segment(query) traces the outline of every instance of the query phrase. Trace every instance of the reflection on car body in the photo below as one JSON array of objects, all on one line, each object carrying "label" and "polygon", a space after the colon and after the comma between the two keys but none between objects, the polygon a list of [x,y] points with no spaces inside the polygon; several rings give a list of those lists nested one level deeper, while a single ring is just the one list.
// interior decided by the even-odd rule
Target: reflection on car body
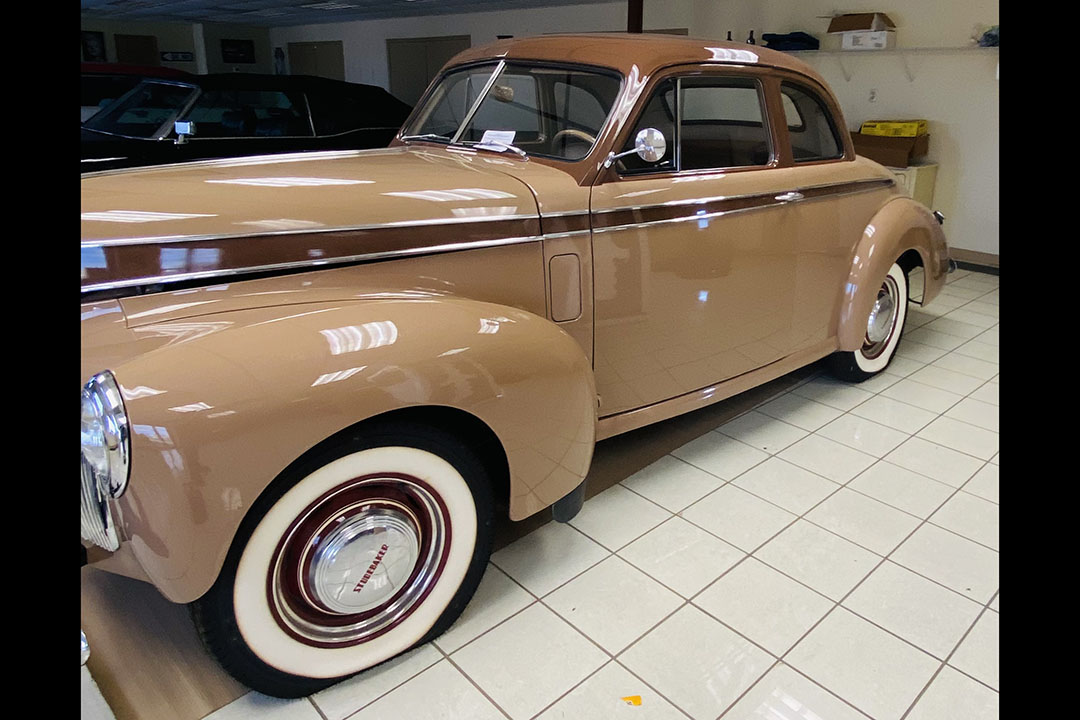
[{"label": "reflection on car body", "polygon": [[719,401],[825,357],[840,378],[862,381],[887,367],[900,340],[910,296],[930,303],[942,288],[949,258],[940,218],[899,191],[889,170],[855,155],[837,102],[819,75],[798,59],[765,49],[667,36],[516,38],[464,51],[439,73],[388,149],[241,158],[84,175],[82,186],[83,537],[94,564],[148,580],[175,602],[188,603],[209,649],[234,676],[265,694],[302,696],[434,638],[458,618],[485,570],[496,511],[518,520],[549,508],[561,522],[578,512],[596,441]]},{"label": "reflection on car body", "polygon": [[230,73],[179,78],[148,78],[100,109],[82,124],[82,172],[219,157],[311,150],[356,149],[386,146],[411,109],[381,88],[308,76],[280,76]]}]

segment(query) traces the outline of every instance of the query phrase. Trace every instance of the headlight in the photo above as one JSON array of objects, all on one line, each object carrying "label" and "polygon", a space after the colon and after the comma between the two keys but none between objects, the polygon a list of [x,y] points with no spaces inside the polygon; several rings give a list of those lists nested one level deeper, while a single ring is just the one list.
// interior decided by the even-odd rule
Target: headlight
[{"label": "headlight", "polygon": [[119,387],[109,370],[94,376],[82,389],[81,406],[81,449],[83,462],[89,469],[98,488],[103,496],[118,498],[125,492],[128,483],[130,464],[130,439],[128,422]]}]

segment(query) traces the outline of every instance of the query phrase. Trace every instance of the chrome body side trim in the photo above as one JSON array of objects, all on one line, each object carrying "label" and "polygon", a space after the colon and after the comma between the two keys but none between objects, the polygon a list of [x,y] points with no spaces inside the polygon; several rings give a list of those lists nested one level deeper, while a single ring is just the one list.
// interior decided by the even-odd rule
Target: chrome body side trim
[{"label": "chrome body side trim", "polygon": [[200,272],[133,278],[120,281],[101,283],[83,286],[80,292],[85,293],[146,285],[198,280],[304,268],[314,269],[320,267],[365,262],[395,258],[528,243],[541,240],[543,235],[526,236],[465,242],[372,253],[361,254],[317,260],[307,260]]},{"label": "chrome body side trim", "polygon": [[[718,211],[704,214],[693,214],[675,218],[669,218],[596,228],[591,229],[595,233],[602,233],[626,229],[630,229],[662,224],[708,219],[733,214],[760,210],[798,203],[810,202],[822,199],[841,197],[871,191],[878,188],[872,187],[853,190],[846,192],[785,201],[774,200],[768,203],[752,207]],[[663,206],[657,205],[640,208],[633,207],[606,209],[600,212],[606,212],[646,209]],[[740,199],[762,197],[772,197],[771,192],[751,195],[735,196],[726,199]],[[881,184],[882,189],[890,185]],[[874,181],[884,183],[888,181]]]},{"label": "chrome body side trim", "polygon": [[123,238],[81,241],[81,248],[184,243],[189,242],[199,242],[250,237],[261,237],[300,234],[331,233],[374,230],[389,228],[401,228],[464,224],[483,222],[523,220],[534,220],[538,218],[535,214],[503,215],[437,218],[426,220],[417,220],[317,228],[307,228],[260,232],[256,233],[244,232],[229,234],[154,236],[135,238]]},{"label": "chrome body side trim", "polygon": [[[772,192],[757,193],[674,200],[661,203],[606,208],[594,211],[596,215],[629,210],[645,210],[657,208],[700,205],[714,202],[745,199],[769,196],[774,196]],[[819,190],[848,185],[870,185],[888,187],[895,185],[895,179],[873,178],[803,186],[790,190],[794,192],[803,193],[810,191]],[[865,191],[860,189],[853,191],[826,196],[835,197]]]}]

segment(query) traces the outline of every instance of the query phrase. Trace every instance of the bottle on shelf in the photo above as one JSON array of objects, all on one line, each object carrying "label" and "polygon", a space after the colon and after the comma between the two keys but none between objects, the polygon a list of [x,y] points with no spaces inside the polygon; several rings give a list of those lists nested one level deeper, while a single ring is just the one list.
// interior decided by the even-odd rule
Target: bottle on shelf
[{"label": "bottle on shelf", "polygon": [[754,36],[754,31],[750,30],[749,36],[747,40],[747,43],[752,45],[756,44],[756,42]]},{"label": "bottle on shelf", "polygon": [[727,36],[726,40],[730,42],[733,41],[732,35],[732,31],[728,30],[727,32]]}]

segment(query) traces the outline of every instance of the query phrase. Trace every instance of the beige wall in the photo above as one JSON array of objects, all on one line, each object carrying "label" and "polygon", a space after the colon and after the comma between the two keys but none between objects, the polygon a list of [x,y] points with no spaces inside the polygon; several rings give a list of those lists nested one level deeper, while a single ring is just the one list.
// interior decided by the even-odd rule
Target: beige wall
[{"label": "beige wall", "polygon": [[[230,24],[206,23],[199,25],[184,23],[104,20],[82,17],[81,30],[100,31],[105,33],[107,58],[109,62],[117,62],[115,34],[153,35],[158,38],[158,52],[171,52],[184,51],[193,53],[196,59],[191,62],[161,62],[161,65],[195,73],[199,72],[198,54],[203,51],[199,44],[197,35],[201,32],[206,55],[206,72],[240,72],[273,73],[273,63],[269,28]],[[255,64],[226,65],[222,60],[220,42],[221,38],[236,39],[252,39],[255,44]]]},{"label": "beige wall", "polygon": [[[848,0],[844,12],[886,11],[897,26],[897,48],[935,48],[910,52],[802,53],[798,56],[820,71],[837,95],[850,129],[857,129],[863,121],[874,119],[924,118],[929,121],[930,145],[928,160],[939,163],[934,205],[946,215],[946,234],[953,247],[999,255],[999,143],[997,50],[969,49],[976,24],[986,26],[998,23],[998,0],[966,0],[962,3],[933,0],[908,0],[893,7],[876,0]],[[830,16],[836,8],[832,0],[757,0],[693,0],[691,34],[724,38],[730,28],[735,39],[744,39],[752,28],[759,39],[763,32],[805,31],[822,39],[822,50],[839,48],[839,37],[826,34]]]},{"label": "beige wall", "polygon": [[[273,73],[273,62],[269,28],[231,24],[203,23],[203,30],[208,73],[234,72]],[[254,41],[255,49],[255,63],[230,65],[223,62],[220,41],[222,39],[249,39]]]},{"label": "beige wall", "polygon": [[[196,52],[193,25],[185,23],[118,21],[87,18],[83,17],[81,21],[81,30],[98,31],[105,33],[106,54],[108,62],[117,62],[115,34],[150,35],[157,37],[159,52]],[[162,66],[169,67],[193,73],[197,71],[197,62],[161,62]]]},{"label": "beige wall", "polygon": [[[624,0],[617,2],[511,10],[360,21],[270,29],[272,46],[285,48],[289,42],[327,41],[342,40],[344,45],[346,81],[373,84],[389,88],[386,39],[451,35],[470,35],[474,46],[495,41],[498,34],[522,36],[559,32],[578,32],[626,30],[627,8]],[[644,24],[646,28],[690,28],[691,0],[644,0]]]}]

